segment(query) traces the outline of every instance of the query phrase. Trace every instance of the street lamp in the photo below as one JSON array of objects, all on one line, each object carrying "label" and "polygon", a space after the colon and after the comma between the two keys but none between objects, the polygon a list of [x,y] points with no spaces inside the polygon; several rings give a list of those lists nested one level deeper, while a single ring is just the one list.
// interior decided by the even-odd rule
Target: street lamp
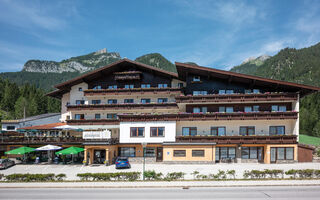
[{"label": "street lamp", "polygon": [[143,180],[145,180],[145,176],[144,171],[145,173],[145,154],[146,150],[147,142],[142,142],[143,152]]}]

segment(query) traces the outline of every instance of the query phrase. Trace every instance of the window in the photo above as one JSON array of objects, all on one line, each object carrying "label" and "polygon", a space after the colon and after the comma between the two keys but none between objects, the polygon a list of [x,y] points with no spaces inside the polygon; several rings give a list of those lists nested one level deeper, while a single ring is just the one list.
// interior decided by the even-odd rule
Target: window
[{"label": "window", "polygon": [[75,118],[76,120],[80,120],[84,119],[84,114],[75,114]]},{"label": "window", "polygon": [[181,88],[183,88],[184,84],[182,83],[178,83],[178,87]]},{"label": "window", "polygon": [[150,84],[141,84],[141,88],[150,88]]},{"label": "window", "polygon": [[193,95],[196,95],[194,96],[199,95],[207,95],[207,91],[193,91]]},{"label": "window", "polygon": [[153,137],[163,137],[165,133],[165,127],[151,127],[150,130],[150,136]]},{"label": "window", "polygon": [[94,89],[96,90],[97,89],[102,89],[102,86],[101,85],[97,85],[92,88]]},{"label": "window", "polygon": [[192,157],[204,157],[205,155],[205,151],[203,150],[192,150]]},{"label": "window", "polygon": [[259,94],[260,92],[260,90],[258,89],[253,89],[253,93],[255,94]]},{"label": "window", "polygon": [[273,156],[272,161],[281,160],[293,160],[294,158],[294,148],[292,147],[272,147],[271,150],[271,152],[274,152],[274,154],[270,156]]},{"label": "window", "polygon": [[232,90],[226,90],[226,94],[233,94],[235,92]]},{"label": "window", "polygon": [[153,147],[147,147],[145,150],[145,157],[155,157],[156,156],[155,152],[155,148]]},{"label": "window", "polygon": [[168,84],[158,84],[158,88],[167,88],[168,86]]},{"label": "window", "polygon": [[92,104],[101,104],[101,100],[92,100]]},{"label": "window", "polygon": [[78,91],[83,91],[81,86],[80,88],[79,86]]},{"label": "window", "polygon": [[226,127],[211,127],[211,132],[210,134],[214,136],[225,136],[226,134]]},{"label": "window", "polygon": [[193,109],[193,113],[200,113],[201,112],[199,107],[194,107]]},{"label": "window", "polygon": [[15,126],[7,126],[6,130],[15,130]]},{"label": "window", "polygon": [[259,110],[259,106],[257,105],[253,106],[246,106],[245,105],[244,112],[258,112]]},{"label": "window", "polygon": [[110,114],[107,114],[107,119],[116,119],[117,118],[117,114],[112,113],[108,113]]},{"label": "window", "polygon": [[207,107],[202,107],[201,110],[202,113],[206,113],[207,111]]},{"label": "window", "polygon": [[117,85],[110,85],[109,84],[108,89],[117,89]]},{"label": "window", "polygon": [[116,104],[117,103],[117,99],[108,99],[108,104]]},{"label": "window", "polygon": [[233,107],[229,107],[221,106],[219,108],[219,112],[225,112],[230,113],[234,112]]},{"label": "window", "polygon": [[272,105],[271,110],[272,111],[278,111],[278,105]]},{"label": "window", "polygon": [[124,103],[134,103],[134,99],[124,99]]},{"label": "window", "polygon": [[279,106],[279,111],[282,112],[286,112],[286,106]]},{"label": "window", "polygon": [[84,100],[76,100],[76,105],[82,105],[86,102]]},{"label": "window", "polygon": [[240,135],[245,136],[251,135],[255,135],[255,127],[253,126],[240,126]]},{"label": "window", "polygon": [[183,127],[182,130],[182,135],[185,136],[193,136],[197,135],[197,127]]},{"label": "window", "polygon": [[126,89],[130,89],[134,88],[134,85],[132,84],[126,84],[125,87]]},{"label": "window", "polygon": [[216,161],[219,162],[220,160],[227,159],[234,159],[236,156],[236,152],[235,147],[216,147],[216,155],[215,153]]},{"label": "window", "polygon": [[259,112],[259,105],[255,105],[254,107],[253,105],[253,111],[255,112]]},{"label": "window", "polygon": [[158,98],[158,103],[167,103],[168,102],[168,98]]},{"label": "window", "polygon": [[219,90],[219,94],[226,94],[226,91],[224,90]]},{"label": "window", "polygon": [[252,90],[248,89],[246,89],[245,92],[245,94],[251,94],[252,92]]},{"label": "window", "polygon": [[131,137],[144,137],[144,129],[146,128],[142,127],[131,127],[130,129],[130,133]]},{"label": "window", "polygon": [[269,129],[269,135],[285,135],[285,126],[270,126]]},{"label": "window", "polygon": [[146,103],[150,103],[152,101],[149,99],[141,99],[141,103],[145,104]]},{"label": "window", "polygon": [[195,82],[199,82],[200,80],[200,76],[193,76],[193,81]]},{"label": "window", "polygon": [[241,158],[244,159],[255,159],[262,160],[263,158],[263,147],[241,147]]},{"label": "window", "polygon": [[136,151],[135,147],[119,147],[119,153],[121,157],[135,157],[135,153]]},{"label": "window", "polygon": [[272,105],[271,110],[271,111],[275,112],[279,111],[280,112],[286,112],[287,110],[286,106],[280,105]]},{"label": "window", "polygon": [[173,152],[173,156],[176,157],[185,157],[186,155],[186,150],[174,150]]},{"label": "window", "polygon": [[99,114],[95,114],[95,119],[101,119],[101,115]]}]

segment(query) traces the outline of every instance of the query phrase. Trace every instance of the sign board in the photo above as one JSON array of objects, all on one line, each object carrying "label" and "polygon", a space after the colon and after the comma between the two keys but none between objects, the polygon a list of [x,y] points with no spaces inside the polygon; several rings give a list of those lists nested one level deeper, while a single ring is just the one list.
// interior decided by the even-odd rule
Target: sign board
[{"label": "sign board", "polygon": [[103,131],[83,131],[83,139],[110,139],[111,137],[111,131],[107,129]]}]

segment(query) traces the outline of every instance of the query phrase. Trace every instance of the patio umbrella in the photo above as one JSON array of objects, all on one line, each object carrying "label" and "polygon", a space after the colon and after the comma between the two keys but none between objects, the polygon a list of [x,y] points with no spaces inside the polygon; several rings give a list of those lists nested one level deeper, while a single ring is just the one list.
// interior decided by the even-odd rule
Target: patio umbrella
[{"label": "patio umbrella", "polygon": [[16,149],[15,149],[5,152],[5,154],[14,155],[23,155],[30,152],[35,151],[35,150],[34,148],[26,147],[21,147]]},{"label": "patio umbrella", "polygon": [[47,151],[48,153],[48,157],[50,162],[52,162],[52,159],[50,155],[50,151],[59,150],[63,148],[58,146],[52,145],[47,145],[40,147],[34,150],[39,151]]},{"label": "patio umbrella", "polygon": [[79,147],[72,147],[74,146],[67,148],[63,150],[59,151],[54,154],[59,155],[65,155],[76,154],[80,152],[84,151],[84,149]]},{"label": "patio umbrella", "polygon": [[72,155],[72,163],[74,159],[73,155],[76,154],[80,153],[80,152],[84,151],[84,149],[79,147],[71,147],[67,148],[58,152],[54,153],[57,155]]}]

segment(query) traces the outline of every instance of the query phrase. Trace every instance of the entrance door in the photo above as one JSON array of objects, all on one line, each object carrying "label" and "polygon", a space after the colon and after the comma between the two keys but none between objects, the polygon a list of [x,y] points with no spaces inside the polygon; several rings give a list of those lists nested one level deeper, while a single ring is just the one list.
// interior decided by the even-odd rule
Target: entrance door
[{"label": "entrance door", "polygon": [[105,154],[105,150],[94,150],[94,163],[97,164],[103,164],[105,160],[106,156]]},{"label": "entrance door", "polygon": [[271,148],[270,152],[271,150],[270,155],[270,161],[271,163],[275,163],[276,161],[276,148]]},{"label": "entrance door", "polygon": [[157,152],[156,161],[158,162],[162,162],[163,160],[163,147],[157,147]]},{"label": "entrance door", "polygon": [[262,162],[264,162],[264,147],[259,147],[257,148],[258,150],[258,162],[264,163]]}]

